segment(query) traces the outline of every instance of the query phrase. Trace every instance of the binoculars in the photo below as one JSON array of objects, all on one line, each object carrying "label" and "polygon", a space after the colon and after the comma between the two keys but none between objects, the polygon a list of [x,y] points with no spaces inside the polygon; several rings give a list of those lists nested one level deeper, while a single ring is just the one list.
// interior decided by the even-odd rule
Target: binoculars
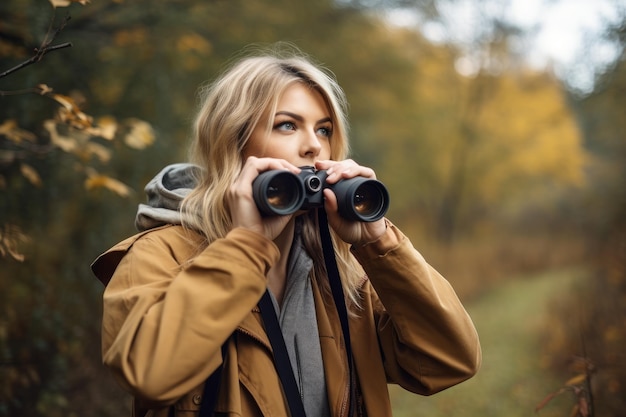
[{"label": "binoculars", "polygon": [[389,206],[389,195],[387,189],[380,181],[362,177],[343,179],[334,184],[326,184],[327,174],[325,170],[316,171],[313,166],[303,166],[297,175],[285,170],[272,170],[260,173],[253,183],[253,196],[256,204],[261,214],[266,216],[287,215],[299,211],[323,206],[323,188],[329,188],[335,193],[338,203],[338,209],[341,216],[349,220],[372,222],[378,220],[384,216]]}]

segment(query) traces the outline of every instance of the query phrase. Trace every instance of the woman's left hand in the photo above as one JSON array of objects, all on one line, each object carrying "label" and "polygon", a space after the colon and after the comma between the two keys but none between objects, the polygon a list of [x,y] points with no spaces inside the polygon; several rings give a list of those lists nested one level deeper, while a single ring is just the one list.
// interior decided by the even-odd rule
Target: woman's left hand
[{"label": "woman's left hand", "polygon": [[[385,232],[386,226],[384,218],[373,222],[365,222],[349,220],[339,216],[337,198],[331,189],[324,189],[325,208],[330,226],[343,241],[356,246],[360,246],[374,241],[381,237]],[[341,180],[359,176],[374,179],[376,178],[375,172],[370,168],[358,165],[355,161],[349,159],[342,161],[335,161],[329,160],[316,162],[315,167],[319,170],[326,170],[328,175],[325,181],[331,185]]]}]

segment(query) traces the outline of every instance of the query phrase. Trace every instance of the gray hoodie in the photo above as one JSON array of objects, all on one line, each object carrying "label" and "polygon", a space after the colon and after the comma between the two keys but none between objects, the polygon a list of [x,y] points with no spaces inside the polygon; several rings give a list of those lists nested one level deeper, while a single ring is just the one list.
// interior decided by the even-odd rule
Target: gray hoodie
[{"label": "gray hoodie", "polygon": [[147,195],[147,204],[139,204],[135,222],[135,226],[139,231],[143,231],[167,224],[181,224],[179,211],[181,202],[190,192],[195,185],[197,176],[202,168],[189,163],[177,163],[165,167],[145,186],[144,190]]}]

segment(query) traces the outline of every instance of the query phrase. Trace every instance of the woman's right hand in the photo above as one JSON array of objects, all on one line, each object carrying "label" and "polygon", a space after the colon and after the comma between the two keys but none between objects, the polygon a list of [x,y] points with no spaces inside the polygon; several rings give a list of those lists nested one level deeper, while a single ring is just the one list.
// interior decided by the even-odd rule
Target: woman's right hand
[{"label": "woman's right hand", "polygon": [[268,239],[273,240],[281,233],[293,215],[263,217],[260,213],[253,198],[252,183],[260,173],[270,170],[287,170],[297,174],[301,171],[299,168],[282,159],[266,158],[260,158],[252,156],[247,158],[240,174],[231,186],[227,195],[228,205],[230,210],[233,228],[238,227],[246,228],[266,236]]}]

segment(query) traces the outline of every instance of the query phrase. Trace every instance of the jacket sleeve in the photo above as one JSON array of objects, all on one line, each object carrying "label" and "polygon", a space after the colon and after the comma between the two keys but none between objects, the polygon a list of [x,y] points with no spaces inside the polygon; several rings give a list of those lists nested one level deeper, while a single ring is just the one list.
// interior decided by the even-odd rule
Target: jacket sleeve
[{"label": "jacket sleeve", "polygon": [[433,268],[423,258],[413,247],[408,239],[394,226],[388,222],[387,232],[377,241],[360,248],[352,248],[353,253],[363,266],[374,289],[370,291],[379,341],[388,382],[397,384],[410,391],[424,395],[430,395],[468,379],[476,373],[481,364],[481,351],[477,332],[471,320],[450,284]]},{"label": "jacket sleeve", "polygon": [[[253,232],[242,229],[233,229],[225,238],[217,240],[201,251],[193,247],[181,228],[173,227],[169,231],[149,233],[134,241],[123,256],[112,254],[113,262],[119,262],[116,267],[101,267],[100,270],[115,270],[104,292],[102,339],[103,360],[123,386],[136,396],[157,405],[167,405],[202,383],[222,361],[220,347],[257,303],[266,288],[266,272],[278,257],[278,250],[272,242]],[[180,247],[187,247],[186,253],[199,252],[190,259],[179,259]],[[106,257],[98,263],[106,263]]]}]

